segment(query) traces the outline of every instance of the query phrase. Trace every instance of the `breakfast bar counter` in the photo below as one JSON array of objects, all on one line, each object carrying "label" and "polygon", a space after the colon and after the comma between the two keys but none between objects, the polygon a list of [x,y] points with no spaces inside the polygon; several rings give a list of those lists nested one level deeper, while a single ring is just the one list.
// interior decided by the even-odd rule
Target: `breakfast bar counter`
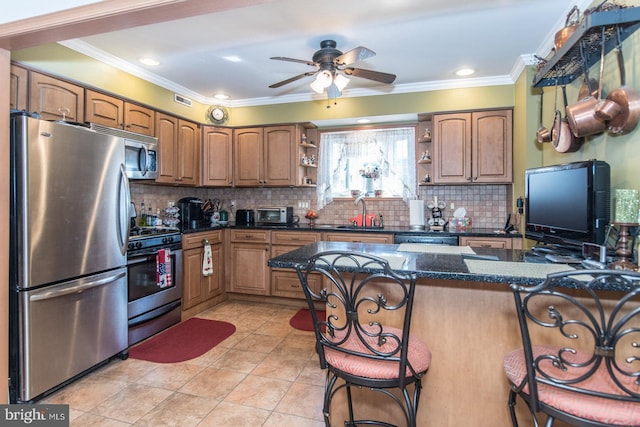
[{"label": "breakfast bar counter", "polygon": [[[294,268],[316,253],[326,251],[360,251],[388,259],[394,271],[415,273],[418,277],[414,303],[411,331],[421,337],[429,346],[432,352],[432,364],[423,381],[423,388],[418,411],[418,426],[456,427],[463,426],[484,427],[511,426],[507,403],[509,387],[502,365],[504,355],[515,348],[522,347],[510,283],[537,284],[549,273],[574,268],[565,264],[539,263],[524,262],[528,252],[517,250],[460,247],[433,245],[341,243],[337,242],[317,242],[273,258],[268,263],[271,267]],[[362,397],[356,409],[376,412],[394,411],[393,407],[367,395]],[[533,426],[523,404],[518,404],[520,426]],[[344,411],[337,403],[345,399],[333,399],[337,411]],[[564,426],[558,421],[556,427]]]}]

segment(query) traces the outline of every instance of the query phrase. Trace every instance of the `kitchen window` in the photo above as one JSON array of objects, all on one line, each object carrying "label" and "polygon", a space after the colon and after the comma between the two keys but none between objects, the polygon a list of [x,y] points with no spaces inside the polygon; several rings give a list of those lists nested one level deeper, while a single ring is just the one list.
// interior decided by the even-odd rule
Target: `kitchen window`
[{"label": "kitchen window", "polygon": [[352,197],[351,191],[357,190],[373,197],[377,189],[383,197],[397,197],[406,200],[413,198],[416,192],[415,165],[415,127],[410,127],[391,128],[328,132],[321,133],[319,149],[318,179],[317,192],[319,209],[330,203],[334,197]]}]

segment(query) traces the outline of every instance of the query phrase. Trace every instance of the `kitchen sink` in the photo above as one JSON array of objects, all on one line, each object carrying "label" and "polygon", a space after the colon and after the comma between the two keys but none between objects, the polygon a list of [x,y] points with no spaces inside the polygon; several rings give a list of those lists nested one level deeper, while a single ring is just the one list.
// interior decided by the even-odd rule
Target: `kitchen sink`
[{"label": "kitchen sink", "polygon": [[372,227],[367,226],[365,227],[354,225],[337,225],[339,226],[335,226],[335,228],[340,229],[346,229],[360,231],[378,231],[384,229],[376,226]]},{"label": "kitchen sink", "polygon": [[322,224],[321,224],[315,224],[313,228],[318,229],[342,230],[365,231],[376,231],[381,230],[384,228],[376,227],[363,227],[349,224],[349,225]]}]

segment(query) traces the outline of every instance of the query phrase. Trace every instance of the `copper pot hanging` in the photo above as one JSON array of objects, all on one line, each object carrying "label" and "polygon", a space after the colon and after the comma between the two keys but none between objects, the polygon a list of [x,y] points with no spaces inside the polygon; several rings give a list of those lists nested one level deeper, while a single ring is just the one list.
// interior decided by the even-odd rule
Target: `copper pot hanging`
[{"label": "copper pot hanging", "polygon": [[[601,62],[597,98],[590,94],[590,95],[574,104],[565,107],[566,115],[570,129],[577,138],[593,135],[604,131],[607,126],[606,120],[596,115],[596,110],[600,102],[602,90],[603,68],[605,49],[605,27],[602,27],[602,33]],[[583,66],[585,70],[585,81],[589,84],[588,67],[585,61]],[[593,92],[590,88],[589,93]]]},{"label": "copper pot hanging", "polygon": [[618,43],[616,50],[620,72],[621,83],[621,87],[614,90],[607,96],[607,100],[612,101],[620,107],[620,112],[608,122],[608,130],[611,134],[618,135],[625,134],[633,130],[637,126],[640,115],[640,97],[638,93],[635,89],[626,86],[625,69],[621,45],[620,29],[617,27]]},{"label": "copper pot hanging", "polygon": [[577,28],[579,23],[580,16],[578,7],[574,6],[567,15],[565,23],[565,27],[556,32],[554,42],[556,53],[564,44],[573,34]]}]

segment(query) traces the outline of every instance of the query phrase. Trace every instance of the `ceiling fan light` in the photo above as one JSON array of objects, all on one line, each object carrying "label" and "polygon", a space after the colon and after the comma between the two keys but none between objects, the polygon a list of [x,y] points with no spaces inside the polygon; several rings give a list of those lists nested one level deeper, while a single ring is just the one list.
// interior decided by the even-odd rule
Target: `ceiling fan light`
[{"label": "ceiling fan light", "polygon": [[339,91],[342,92],[343,90],[347,85],[350,81],[350,80],[341,74],[336,74],[336,75],[333,82]]},{"label": "ceiling fan light", "polygon": [[322,83],[323,82],[318,82],[318,80],[316,78],[310,85],[310,86],[316,93],[321,94],[323,93],[325,88]]},{"label": "ceiling fan light", "polygon": [[315,79],[313,83],[311,83],[311,87],[316,93],[321,94],[323,93],[325,88],[327,88],[331,85],[333,81],[333,76],[328,70],[324,70],[317,74]]}]

